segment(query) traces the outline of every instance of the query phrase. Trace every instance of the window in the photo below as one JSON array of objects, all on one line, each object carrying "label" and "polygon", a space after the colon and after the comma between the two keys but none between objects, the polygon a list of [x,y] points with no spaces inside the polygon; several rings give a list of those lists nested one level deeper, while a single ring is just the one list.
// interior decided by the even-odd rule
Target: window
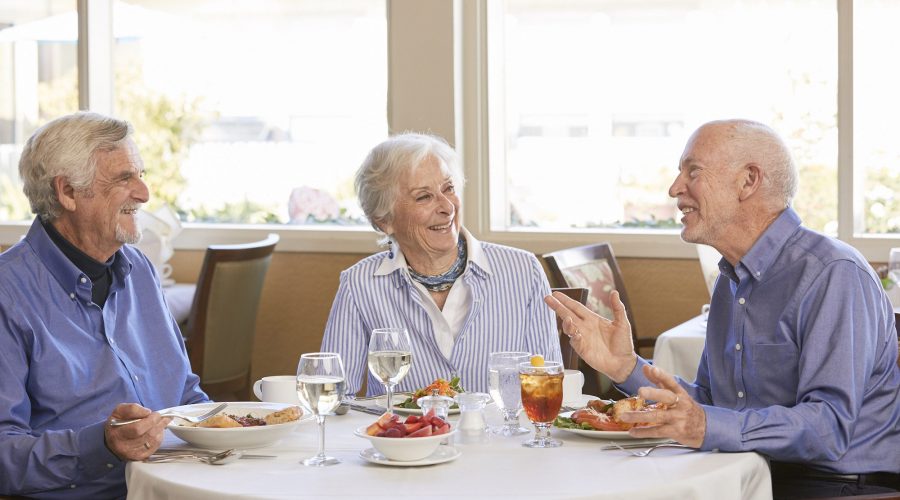
[{"label": "window", "polygon": [[504,48],[489,64],[502,66],[492,83],[500,87],[504,114],[491,122],[505,161],[492,162],[491,168],[501,170],[490,194],[498,199],[491,220],[493,230],[513,230],[524,227],[557,230],[577,228],[678,228],[676,205],[666,194],[688,135],[704,122],[717,118],[744,117],[770,124],[787,138],[798,163],[803,184],[795,205],[809,227],[837,234],[837,11],[833,2],[815,1],[617,1],[505,0],[503,12],[491,24],[491,40]]},{"label": "window", "polygon": [[35,2],[0,0],[0,91],[0,221],[30,219],[30,207],[21,189],[18,173],[18,159],[25,141],[39,125],[58,115],[78,110],[77,95],[74,100],[60,100],[59,96],[63,83],[77,76],[77,43],[78,24],[75,0]]},{"label": "window", "polygon": [[856,0],[854,14],[854,81],[853,164],[863,182],[855,194],[862,202],[862,231],[869,234],[886,233],[900,234],[900,137],[900,99],[896,96],[900,85],[900,69],[883,58],[885,47],[900,47],[900,34],[893,28],[900,20],[900,4],[890,0]]},{"label": "window", "polygon": [[[387,68],[385,2],[362,0],[264,0],[229,2],[202,0],[130,0],[112,2],[112,113],[133,123],[152,195],[151,206],[164,202],[174,206],[185,222],[306,224],[323,223],[358,225],[365,223],[352,191],[353,174],[369,149],[387,136],[386,104]],[[78,93],[74,39],[66,42],[72,53],[65,66],[42,64],[59,73],[49,85],[52,90],[42,122],[77,108]],[[57,55],[49,49],[38,53],[37,58]],[[21,210],[5,218],[29,218]],[[17,141],[25,141],[33,128]],[[74,4],[70,17],[75,22]]]}]

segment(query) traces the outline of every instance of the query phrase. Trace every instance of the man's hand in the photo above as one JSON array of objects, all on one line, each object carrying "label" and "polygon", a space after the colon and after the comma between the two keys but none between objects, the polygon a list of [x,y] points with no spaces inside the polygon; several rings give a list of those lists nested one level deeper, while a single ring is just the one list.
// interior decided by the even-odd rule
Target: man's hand
[{"label": "man's hand", "polygon": [[704,411],[676,381],[674,377],[659,368],[644,365],[644,375],[658,387],[641,387],[638,394],[645,399],[667,404],[669,408],[665,410],[625,412],[619,417],[626,423],[649,423],[652,427],[636,427],[629,430],[630,435],[637,438],[669,438],[690,447],[699,448],[704,441],[706,424]]},{"label": "man's hand", "polygon": [[637,362],[637,356],[634,350],[631,333],[631,326],[627,318],[624,305],[621,301],[617,290],[610,294],[615,319],[611,321],[595,313],[577,301],[559,292],[555,292],[551,295],[544,298],[545,303],[562,319],[563,332],[570,336],[570,344],[584,361],[600,372],[604,373],[617,383],[623,382],[630,374]]},{"label": "man's hand", "polygon": [[166,426],[171,421],[171,417],[162,417],[157,413],[135,403],[124,403],[118,405],[109,417],[122,420],[141,418],[140,421],[125,425],[113,427],[107,423],[105,430],[105,442],[108,449],[122,460],[131,460],[138,461],[146,459],[158,449],[162,442]]}]

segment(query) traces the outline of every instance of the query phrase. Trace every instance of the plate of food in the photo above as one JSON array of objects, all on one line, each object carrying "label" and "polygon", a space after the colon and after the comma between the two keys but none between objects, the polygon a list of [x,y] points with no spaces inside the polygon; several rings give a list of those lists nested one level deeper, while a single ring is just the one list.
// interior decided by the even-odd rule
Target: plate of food
[{"label": "plate of food", "polygon": [[[177,437],[194,446],[208,449],[253,448],[271,445],[285,437],[294,430],[299,423],[313,419],[311,415],[305,415],[301,408],[293,405],[277,403],[253,402],[230,402],[222,412],[198,424],[190,424],[178,418],[173,419],[167,428]],[[202,403],[175,407],[166,409],[189,415],[200,415],[215,407],[218,403]]]},{"label": "plate of food", "polygon": [[[398,413],[413,414],[419,415],[423,414],[422,409],[418,406],[417,402],[419,398],[432,395],[436,389],[438,395],[452,398],[457,394],[465,391],[460,385],[460,377],[454,377],[449,380],[439,378],[426,387],[417,390],[410,395],[396,396],[394,398],[392,409]],[[450,415],[458,414],[460,410],[454,402],[447,413]],[[382,397],[378,399],[378,404],[384,408],[386,397]]]},{"label": "plate of food", "polygon": [[[634,438],[627,432],[634,424],[622,422],[619,417],[625,411],[650,411],[667,409],[667,405],[659,403],[649,404],[641,397],[632,397],[616,401],[597,399],[588,401],[586,407],[575,411],[561,413],[553,423],[554,427],[569,432],[591,438],[611,440],[626,440],[641,439],[649,442],[657,440],[643,438]],[[668,438],[660,438],[659,441],[668,441]]]}]

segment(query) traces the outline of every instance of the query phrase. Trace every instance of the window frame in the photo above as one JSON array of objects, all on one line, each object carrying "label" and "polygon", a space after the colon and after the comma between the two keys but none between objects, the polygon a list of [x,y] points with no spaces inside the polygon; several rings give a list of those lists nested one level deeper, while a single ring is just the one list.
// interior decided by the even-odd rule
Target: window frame
[{"label": "window frame", "polygon": [[[490,16],[500,14],[501,3],[487,0],[457,0],[426,2],[419,0],[386,0],[388,63],[387,119],[390,131],[428,130],[444,137],[460,151],[467,180],[464,192],[463,222],[479,239],[514,246],[538,253],[603,241],[612,243],[618,257],[661,258],[697,258],[694,246],[681,241],[678,230],[599,229],[553,232],[534,230],[492,231],[490,223],[491,191],[490,162],[502,161],[502,144],[492,144],[489,132],[490,116],[498,111],[500,100],[492,98],[489,80],[488,50],[498,50],[487,43]],[[853,170],[853,79],[852,64],[853,42],[853,0],[835,0],[838,16],[838,238],[857,248],[871,262],[885,262],[891,247],[900,246],[900,235],[868,235],[856,230],[862,227],[862,172]],[[174,241],[177,250],[200,250],[211,244],[259,240],[273,231],[281,236],[277,252],[366,253],[377,251],[375,232],[369,227],[289,226],[185,223],[183,233]],[[111,111],[111,64],[94,56],[111,53],[110,46],[96,41],[109,39],[111,0],[78,0],[79,24],[79,107],[107,113]],[[26,232],[30,222],[0,221],[0,246],[13,244]]]}]

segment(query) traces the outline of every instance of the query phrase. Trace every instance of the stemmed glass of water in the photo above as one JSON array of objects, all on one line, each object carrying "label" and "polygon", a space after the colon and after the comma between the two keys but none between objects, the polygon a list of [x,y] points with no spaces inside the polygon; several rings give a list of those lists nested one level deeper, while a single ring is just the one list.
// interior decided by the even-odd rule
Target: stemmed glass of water
[{"label": "stemmed glass of water", "polygon": [[889,253],[888,270],[889,274],[888,275],[891,280],[895,283],[895,286],[900,286],[900,248],[892,248]]},{"label": "stemmed glass of water", "polygon": [[386,390],[386,407],[388,413],[392,413],[394,387],[406,376],[410,369],[411,363],[411,342],[407,330],[403,328],[379,328],[373,330],[368,347],[368,367],[372,375],[384,385]]},{"label": "stemmed glass of water", "polygon": [[504,423],[500,426],[489,429],[491,433],[506,436],[511,436],[528,433],[528,429],[520,425],[518,416],[522,409],[520,380],[518,367],[519,363],[528,362],[531,356],[530,352],[494,352],[489,354],[489,391],[491,396],[503,413]]},{"label": "stemmed glass of water", "polygon": [[340,354],[319,352],[302,354],[297,368],[297,389],[298,397],[304,409],[315,416],[318,424],[319,442],[317,455],[302,461],[305,466],[326,466],[338,464],[340,460],[334,457],[326,456],[324,448],[324,428],[325,416],[331,414],[340,405],[342,397],[345,391],[345,374]]}]

